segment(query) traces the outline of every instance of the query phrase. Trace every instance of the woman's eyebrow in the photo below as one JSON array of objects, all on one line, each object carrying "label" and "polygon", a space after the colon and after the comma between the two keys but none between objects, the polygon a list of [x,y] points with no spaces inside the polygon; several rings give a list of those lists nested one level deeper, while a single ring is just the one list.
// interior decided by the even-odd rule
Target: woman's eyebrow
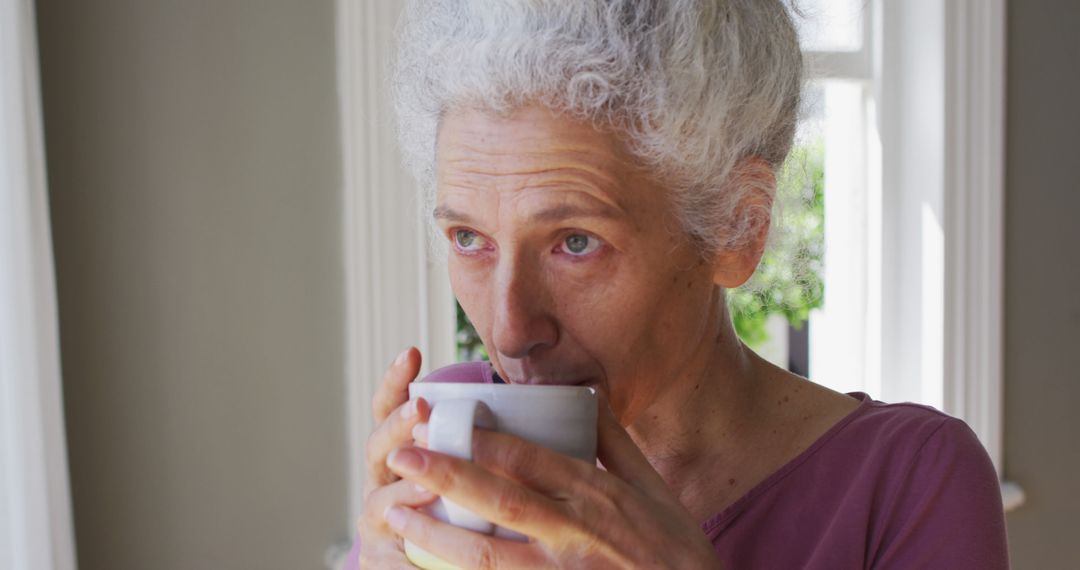
[{"label": "woman's eyebrow", "polygon": [[436,220],[444,220],[449,222],[466,224],[471,225],[475,225],[475,221],[467,214],[453,209],[443,205],[439,205],[434,208],[432,216]]},{"label": "woman's eyebrow", "polygon": [[612,219],[617,217],[616,211],[610,207],[584,207],[572,204],[561,204],[532,213],[531,219],[535,221],[546,222],[552,222],[575,218],[599,218]]},{"label": "woman's eyebrow", "polygon": [[[550,222],[576,218],[598,218],[613,219],[619,216],[613,207],[586,207],[570,204],[562,204],[540,210],[531,214],[530,218],[534,221],[543,222]],[[439,205],[433,209],[433,218],[437,220],[444,220],[449,222],[473,225],[475,221],[467,214],[443,205]]]}]

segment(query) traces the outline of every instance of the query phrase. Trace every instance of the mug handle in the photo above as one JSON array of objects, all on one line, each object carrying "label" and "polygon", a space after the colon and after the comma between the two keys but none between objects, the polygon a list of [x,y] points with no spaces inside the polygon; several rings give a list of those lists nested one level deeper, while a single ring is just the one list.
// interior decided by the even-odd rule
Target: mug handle
[{"label": "mug handle", "polygon": [[[428,449],[433,451],[472,461],[473,427],[496,430],[496,422],[494,414],[482,401],[470,399],[449,399],[435,402],[428,423]],[[495,526],[485,519],[447,499],[441,499],[450,523],[455,526],[475,531],[484,534],[492,534]]]}]

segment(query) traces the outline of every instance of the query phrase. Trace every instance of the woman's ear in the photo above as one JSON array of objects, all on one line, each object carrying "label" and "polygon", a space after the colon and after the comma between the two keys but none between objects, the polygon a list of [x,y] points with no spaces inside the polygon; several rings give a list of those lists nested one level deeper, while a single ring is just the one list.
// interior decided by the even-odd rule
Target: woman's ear
[{"label": "woman's ear", "polygon": [[714,255],[714,283],[726,289],[739,287],[751,278],[761,260],[767,241],[771,222],[773,199],[776,189],[776,180],[773,168],[762,158],[753,157],[742,160],[735,165],[732,180],[743,196],[737,205],[735,218],[745,235],[730,248],[723,250]]}]

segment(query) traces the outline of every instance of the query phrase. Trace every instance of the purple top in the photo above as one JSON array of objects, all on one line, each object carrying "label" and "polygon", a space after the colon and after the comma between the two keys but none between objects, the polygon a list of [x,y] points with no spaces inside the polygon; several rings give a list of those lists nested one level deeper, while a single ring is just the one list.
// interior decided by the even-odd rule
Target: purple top
[{"label": "purple top", "polygon": [[[823,569],[871,568],[878,569],[938,568],[995,570],[1008,568],[1005,522],[997,475],[985,450],[967,425],[930,407],[913,404],[884,404],[862,393],[850,394],[862,403],[799,455],[701,526],[726,569],[784,568]],[[494,382],[489,363],[467,363],[444,368],[426,377],[425,381]],[[356,570],[359,545],[357,540],[345,568]]]}]

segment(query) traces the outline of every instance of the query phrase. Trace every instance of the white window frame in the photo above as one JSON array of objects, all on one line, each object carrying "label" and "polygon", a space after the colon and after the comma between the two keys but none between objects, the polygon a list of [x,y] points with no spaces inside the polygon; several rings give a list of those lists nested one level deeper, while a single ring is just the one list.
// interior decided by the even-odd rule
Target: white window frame
[{"label": "white window frame", "polygon": [[867,124],[868,155],[880,150],[879,165],[871,154],[866,185],[870,198],[861,212],[880,235],[867,235],[869,251],[864,295],[876,329],[867,331],[867,384],[888,402],[929,402],[969,424],[987,450],[999,474],[1005,511],[1023,504],[1023,489],[1003,479],[1002,412],[1003,376],[1003,261],[1005,33],[1005,0],[906,0],[902,2],[875,1],[864,12],[864,43],[861,52],[808,52],[813,78],[865,81],[873,85],[876,117]]},{"label": "white window frame", "polygon": [[416,187],[412,179],[403,171],[397,145],[389,90],[390,64],[394,48],[393,34],[401,7],[398,2],[337,1],[337,40],[343,174],[343,230],[346,282],[346,411],[349,452],[349,519],[354,522],[362,511],[365,473],[363,450],[372,427],[371,400],[387,366],[400,351],[414,344],[424,356],[422,373],[452,363],[455,358],[455,312],[444,261],[429,255]]},{"label": "white window frame", "polygon": [[[874,1],[864,11],[862,50],[854,52],[807,52],[812,78],[860,81],[873,87],[870,103],[876,114],[865,123],[868,169],[850,176],[865,175],[865,202],[849,204],[834,201],[848,219],[868,219],[867,227],[848,229],[843,238],[865,238],[865,243],[848,244],[846,255],[862,259],[839,259],[842,276],[848,279],[852,267],[865,270],[864,290],[844,292],[845,298],[862,299],[868,318],[856,313],[836,330],[864,336],[847,344],[864,347],[865,377],[861,387],[886,401],[926,401],[967,422],[983,443],[1003,479],[1003,259],[1005,38],[1005,0],[906,0],[902,2]],[[1003,480],[1002,491],[1006,511],[1017,507],[1025,500],[1020,486]],[[826,267],[826,295],[829,299],[830,267]]]},{"label": "white window frame", "polygon": [[1006,55],[1006,0],[954,0],[945,3],[945,214],[944,353],[945,409],[968,423],[984,443],[1003,481],[1002,490],[1006,512],[1024,503],[1024,492],[1016,483],[1005,481],[1003,433],[1004,355],[1004,202]]},{"label": "white window frame", "polygon": [[[1005,0],[906,0],[902,2],[877,1],[878,48],[880,130],[883,149],[883,199],[886,206],[904,207],[903,201],[924,197],[932,185],[940,202],[942,237],[941,282],[934,283],[942,298],[903,302],[915,287],[904,285],[903,276],[882,273],[882,298],[899,302],[883,305],[883,326],[904,327],[934,301],[941,304],[940,343],[937,362],[943,410],[966,421],[984,444],[1002,480],[1004,473],[1003,424],[1003,388],[1004,188]],[[923,359],[934,358],[922,349],[903,342],[882,345],[882,383],[903,386],[905,380],[888,374],[912,375],[916,371],[904,368],[915,353]],[[899,270],[908,273],[920,271],[906,260],[928,261],[903,250],[920,230],[901,221],[883,234],[883,259],[901,259]],[[1003,480],[1002,491],[1006,511],[1023,504],[1024,494],[1018,485]],[[910,386],[899,391],[902,396],[918,395]],[[925,64],[928,54],[933,61],[929,69]],[[893,329],[894,339],[903,333]]]},{"label": "white window frame", "polygon": [[[879,99],[877,121],[883,147],[881,170],[883,208],[913,182],[902,173],[928,167],[918,159],[935,160],[943,202],[943,308],[941,374],[944,411],[964,419],[979,436],[1002,475],[1003,233],[1002,223],[1004,142],[1005,0],[906,0],[902,2],[872,1],[867,13],[866,44],[861,52],[808,52],[818,77],[872,80],[884,86],[920,79],[904,75],[914,55],[905,48],[924,40],[928,21],[934,24],[930,46],[940,61],[941,72]],[[370,399],[385,367],[397,351],[414,342],[426,354],[426,370],[455,360],[454,306],[443,263],[430,257],[413,183],[399,167],[388,90],[388,67],[393,51],[393,35],[400,8],[397,3],[338,1],[338,50],[344,174],[344,230],[347,283],[347,411],[350,451],[350,510],[352,521],[361,513],[364,470],[362,450],[371,426]],[[882,338],[895,338],[904,324],[903,313],[902,292],[890,288],[891,269],[881,267]],[[892,362],[903,360],[911,346],[882,342],[880,358],[883,374]],[[904,127],[903,119],[916,118],[939,138],[936,147],[920,146],[913,129]],[[902,245],[898,228],[885,228],[880,251],[889,260]],[[1003,496],[1007,511],[1023,503],[1023,492],[1013,484],[1003,483]],[[906,148],[939,149],[935,156],[919,157],[892,150]],[[937,110],[915,107],[926,100],[934,101]],[[908,392],[883,390],[885,398]]]}]

